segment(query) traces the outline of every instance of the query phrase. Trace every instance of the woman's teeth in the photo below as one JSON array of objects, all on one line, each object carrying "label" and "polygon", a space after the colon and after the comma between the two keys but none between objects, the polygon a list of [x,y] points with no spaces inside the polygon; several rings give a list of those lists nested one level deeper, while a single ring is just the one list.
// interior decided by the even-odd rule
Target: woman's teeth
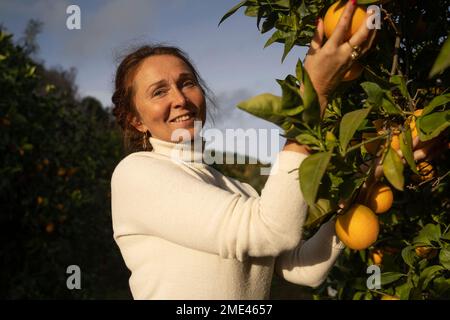
[{"label": "woman's teeth", "polygon": [[192,118],[192,115],[187,115],[179,117],[172,121],[175,122],[180,122],[188,120]]}]

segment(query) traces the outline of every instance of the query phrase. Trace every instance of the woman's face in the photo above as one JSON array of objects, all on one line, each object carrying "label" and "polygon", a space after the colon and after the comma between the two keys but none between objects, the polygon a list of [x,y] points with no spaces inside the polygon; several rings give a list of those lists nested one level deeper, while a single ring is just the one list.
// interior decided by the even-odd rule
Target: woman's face
[{"label": "woman's face", "polygon": [[[194,120],[201,121],[203,127],[206,116],[206,104],[204,94],[191,69],[180,58],[169,55],[157,55],[146,58],[139,67],[134,78],[135,94],[134,100],[136,108],[140,116],[140,119],[135,119],[131,122],[140,132],[150,131],[151,135],[156,138],[167,141],[174,141],[171,139],[173,130],[183,128],[189,132],[191,139],[195,136],[194,127]],[[179,138],[173,140],[179,143]]]}]

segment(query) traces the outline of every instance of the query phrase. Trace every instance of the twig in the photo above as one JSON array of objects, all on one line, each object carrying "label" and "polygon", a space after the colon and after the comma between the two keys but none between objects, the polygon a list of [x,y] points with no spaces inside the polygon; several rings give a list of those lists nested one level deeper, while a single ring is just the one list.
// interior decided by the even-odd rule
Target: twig
[{"label": "twig", "polygon": [[382,9],[386,17],[385,20],[387,20],[395,31],[396,39],[395,38],[394,52],[392,66],[390,74],[392,76],[394,75],[396,71],[401,75],[402,75],[401,71],[398,67],[399,54],[399,50],[401,41],[401,33],[395,24],[391,17],[391,14],[389,13],[384,9]]}]

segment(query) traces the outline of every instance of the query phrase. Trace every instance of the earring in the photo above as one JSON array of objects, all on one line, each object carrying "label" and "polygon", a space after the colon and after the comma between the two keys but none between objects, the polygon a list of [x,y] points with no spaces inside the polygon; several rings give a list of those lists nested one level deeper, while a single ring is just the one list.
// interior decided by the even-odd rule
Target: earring
[{"label": "earring", "polygon": [[143,150],[146,150],[147,148],[147,131],[146,131],[143,136],[143,140],[142,145]]}]

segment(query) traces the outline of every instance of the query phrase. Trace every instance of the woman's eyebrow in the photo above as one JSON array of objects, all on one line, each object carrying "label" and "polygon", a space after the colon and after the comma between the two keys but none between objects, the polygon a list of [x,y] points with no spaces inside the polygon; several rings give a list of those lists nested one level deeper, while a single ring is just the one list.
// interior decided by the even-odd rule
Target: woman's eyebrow
[{"label": "woman's eyebrow", "polygon": [[149,85],[146,90],[146,92],[150,92],[148,91],[153,87],[158,85],[165,84],[166,82],[166,80],[162,79],[164,80],[160,80],[154,83]]}]

